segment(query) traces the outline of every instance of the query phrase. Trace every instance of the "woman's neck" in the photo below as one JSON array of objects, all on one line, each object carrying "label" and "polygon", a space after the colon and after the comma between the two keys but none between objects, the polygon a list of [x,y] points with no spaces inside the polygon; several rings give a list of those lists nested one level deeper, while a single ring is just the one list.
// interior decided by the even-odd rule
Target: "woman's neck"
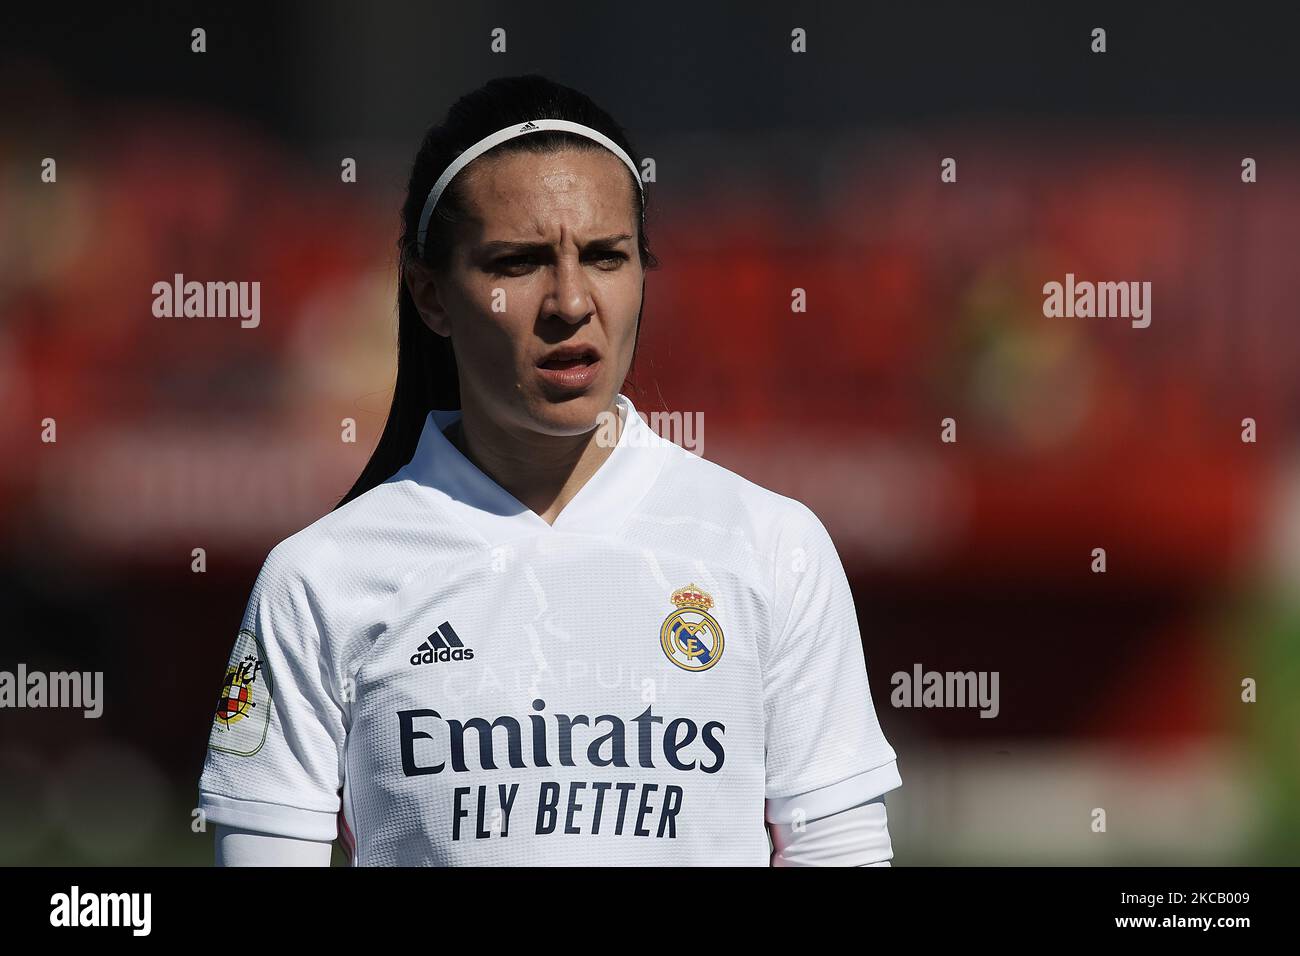
[{"label": "woman's neck", "polygon": [[[612,453],[614,444],[596,440],[607,431],[599,426],[584,434],[573,436],[555,436],[501,429],[472,410],[462,410],[462,416],[443,433],[460,452],[480,470],[549,524],[553,524],[560,513]],[[615,443],[621,434],[623,423],[616,405],[610,410],[616,420]]]}]

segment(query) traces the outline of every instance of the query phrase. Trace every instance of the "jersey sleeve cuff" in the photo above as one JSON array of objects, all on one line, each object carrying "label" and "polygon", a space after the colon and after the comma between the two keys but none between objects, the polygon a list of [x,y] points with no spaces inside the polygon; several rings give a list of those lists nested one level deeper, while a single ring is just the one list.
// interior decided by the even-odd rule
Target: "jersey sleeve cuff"
[{"label": "jersey sleeve cuff", "polygon": [[337,811],[319,811],[263,802],[231,798],[204,792],[200,792],[199,806],[208,822],[246,829],[268,834],[312,841],[334,841],[337,837]]},{"label": "jersey sleeve cuff", "polygon": [[778,824],[792,824],[797,812],[804,821],[818,819],[863,803],[902,785],[896,760],[876,768],[856,775],[839,782],[804,793],[782,797],[770,797],[765,800],[765,817],[768,822]]}]

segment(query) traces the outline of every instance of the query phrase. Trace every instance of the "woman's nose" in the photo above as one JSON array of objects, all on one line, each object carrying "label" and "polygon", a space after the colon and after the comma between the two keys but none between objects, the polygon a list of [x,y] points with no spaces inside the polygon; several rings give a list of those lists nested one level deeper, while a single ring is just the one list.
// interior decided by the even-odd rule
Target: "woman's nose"
[{"label": "woman's nose", "polygon": [[569,322],[580,322],[589,316],[594,309],[581,264],[576,257],[563,256],[558,259],[552,272],[553,278],[553,286],[544,304],[548,314],[557,316]]}]

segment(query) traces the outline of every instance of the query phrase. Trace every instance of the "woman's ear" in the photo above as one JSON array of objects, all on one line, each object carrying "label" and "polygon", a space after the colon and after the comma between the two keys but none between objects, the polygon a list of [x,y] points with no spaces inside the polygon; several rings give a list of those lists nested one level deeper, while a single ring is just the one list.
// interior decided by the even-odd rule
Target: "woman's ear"
[{"label": "woman's ear", "polygon": [[419,260],[411,259],[405,264],[404,279],[415,306],[426,326],[439,336],[450,337],[451,333],[450,321],[439,294],[439,280],[431,267]]}]

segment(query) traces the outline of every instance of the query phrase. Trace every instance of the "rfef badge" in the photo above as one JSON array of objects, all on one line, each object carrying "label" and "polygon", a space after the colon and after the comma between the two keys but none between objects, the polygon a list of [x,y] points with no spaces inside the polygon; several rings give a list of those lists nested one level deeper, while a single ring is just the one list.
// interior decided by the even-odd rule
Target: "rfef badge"
[{"label": "rfef badge", "polygon": [[704,671],[714,666],[723,654],[724,640],[722,628],[709,612],[714,604],[712,597],[692,583],[673,592],[670,599],[677,609],[666,617],[661,627],[661,644],[668,659],[681,668],[690,671]]},{"label": "rfef badge", "polygon": [[216,705],[210,737],[210,749],[238,755],[251,755],[258,752],[265,741],[270,720],[273,692],[273,682],[263,649],[252,631],[242,628],[237,635]]}]

